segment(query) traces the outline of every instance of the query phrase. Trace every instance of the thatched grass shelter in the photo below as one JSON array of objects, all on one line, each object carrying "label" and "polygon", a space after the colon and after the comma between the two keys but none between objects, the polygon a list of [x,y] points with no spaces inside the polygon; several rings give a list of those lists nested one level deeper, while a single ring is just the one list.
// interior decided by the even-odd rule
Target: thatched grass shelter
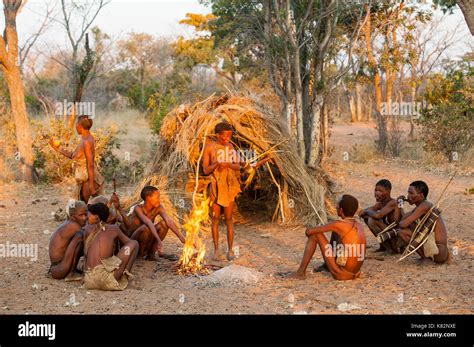
[{"label": "thatched grass shelter", "polygon": [[202,155],[204,142],[213,139],[215,125],[225,120],[235,128],[232,142],[237,149],[254,151],[257,155],[268,152],[271,160],[263,166],[242,178],[242,184],[246,187],[237,199],[237,205],[241,215],[246,208],[266,212],[267,216],[282,223],[304,223],[319,224],[327,221],[328,209],[332,213],[332,197],[328,188],[329,184],[322,170],[309,170],[298,156],[295,143],[279,118],[260,108],[257,103],[247,98],[227,94],[219,97],[212,96],[201,102],[191,105],[181,105],[173,110],[164,118],[159,136],[156,157],[147,176],[134,195],[135,200],[139,195],[140,189],[146,184],[154,184],[166,192],[164,199],[167,205],[173,205],[177,209],[172,211],[179,220],[180,210],[187,214],[193,206],[193,195],[201,200],[210,179],[202,174]]}]

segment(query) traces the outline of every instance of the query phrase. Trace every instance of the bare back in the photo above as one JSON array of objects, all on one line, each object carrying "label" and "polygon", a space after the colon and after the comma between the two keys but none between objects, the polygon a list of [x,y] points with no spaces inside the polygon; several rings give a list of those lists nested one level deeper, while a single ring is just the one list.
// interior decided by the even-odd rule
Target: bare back
[{"label": "bare back", "polygon": [[52,235],[49,244],[49,253],[51,262],[54,263],[61,261],[68,246],[71,240],[77,233],[81,231],[81,226],[76,222],[68,220],[57,228]]},{"label": "bare back", "polygon": [[[86,269],[92,269],[101,263],[101,259],[106,259],[113,256],[114,248],[115,244],[115,240],[120,237],[119,233],[122,233],[119,228],[113,225],[106,224],[104,230],[100,230],[93,241],[91,241],[90,245],[87,251]],[[98,223],[97,225],[89,226],[87,232],[91,234],[96,231],[91,228],[99,228]],[[91,235],[90,237],[95,237]],[[126,237],[125,235],[122,236]]]},{"label": "bare back", "polygon": [[351,272],[356,273],[361,269],[364,260],[366,245],[366,240],[362,224],[353,219],[346,219],[342,221],[338,221],[334,223],[334,231],[339,235],[341,242],[346,250],[349,251],[346,264],[344,268]]},{"label": "bare back", "polygon": [[72,159],[78,160],[87,158],[86,157],[84,142],[90,143],[89,149],[90,147],[92,152],[90,157],[95,158],[95,141],[92,135],[89,136],[84,138],[82,136],[79,143],[74,151],[72,155]]}]

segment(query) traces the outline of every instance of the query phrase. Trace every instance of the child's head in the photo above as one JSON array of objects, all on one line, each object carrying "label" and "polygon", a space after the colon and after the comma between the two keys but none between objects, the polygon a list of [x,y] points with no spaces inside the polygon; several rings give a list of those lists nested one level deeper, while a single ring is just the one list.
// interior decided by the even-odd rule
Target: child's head
[{"label": "child's head", "polygon": [[90,130],[93,124],[93,121],[86,115],[82,115],[77,118],[76,126],[76,130],[78,134],[82,134],[83,130]]},{"label": "child's head", "polygon": [[99,202],[88,206],[88,223],[91,224],[95,224],[101,221],[105,223],[107,222],[109,215],[109,208],[103,203]]},{"label": "child's head", "polygon": [[71,201],[71,204],[69,204],[67,213],[70,217],[70,221],[71,220],[77,223],[81,226],[85,226],[87,218],[87,208],[86,204],[82,201]]},{"label": "child's head", "polygon": [[377,182],[375,186],[375,190],[374,194],[376,201],[382,201],[389,197],[390,197],[392,186],[390,181],[386,179],[382,179]]},{"label": "child's head", "polygon": [[358,200],[354,197],[350,195],[344,194],[341,198],[338,203],[337,207],[338,215],[343,218],[346,217],[353,217],[356,212],[358,209]]},{"label": "child's head", "polygon": [[429,191],[429,189],[427,185],[424,181],[418,180],[420,181],[415,181],[411,183],[408,190],[408,194],[407,198],[409,203],[412,204],[425,200],[427,198]]},{"label": "child's head", "polygon": [[229,123],[225,122],[221,122],[215,126],[215,132],[217,136],[218,141],[221,143],[225,144],[229,143],[230,140],[232,136],[233,129],[231,125]]},{"label": "child's head", "polygon": [[160,205],[160,195],[159,191],[156,187],[150,186],[145,186],[142,190],[140,195],[143,201],[150,203],[152,206],[157,207]]}]

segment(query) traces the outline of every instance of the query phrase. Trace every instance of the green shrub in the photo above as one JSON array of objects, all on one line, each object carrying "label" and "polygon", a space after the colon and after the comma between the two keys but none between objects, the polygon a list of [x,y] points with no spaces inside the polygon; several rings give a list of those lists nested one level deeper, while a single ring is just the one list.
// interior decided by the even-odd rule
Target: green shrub
[{"label": "green shrub", "polygon": [[150,126],[152,130],[155,134],[159,133],[164,117],[176,106],[177,101],[172,93],[169,92],[165,94],[154,93],[148,100],[148,108],[147,112],[150,122]]},{"label": "green shrub", "polygon": [[422,128],[422,137],[427,151],[442,153],[450,161],[459,160],[458,156],[462,155],[472,146],[474,133],[474,90],[473,86],[474,76],[474,68],[467,62],[461,62],[450,68],[446,76],[436,75],[429,80],[428,88],[425,98],[432,107],[422,110],[421,115],[417,122]]}]

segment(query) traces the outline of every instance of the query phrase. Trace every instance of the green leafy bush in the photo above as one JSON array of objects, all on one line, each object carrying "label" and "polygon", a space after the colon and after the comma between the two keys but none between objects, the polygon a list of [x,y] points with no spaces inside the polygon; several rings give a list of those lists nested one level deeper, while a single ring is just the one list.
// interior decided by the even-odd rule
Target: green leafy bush
[{"label": "green leafy bush", "polygon": [[164,117],[170,112],[172,108],[176,106],[177,100],[171,92],[164,94],[154,93],[148,100],[148,111],[147,111],[150,122],[151,129],[155,134],[159,133]]},{"label": "green leafy bush", "polygon": [[462,61],[450,68],[445,76],[438,74],[432,77],[429,81],[427,91],[425,97],[431,107],[422,110],[420,117],[417,122],[422,128],[422,137],[427,151],[442,153],[449,161],[458,160],[458,156],[463,154],[472,147],[474,130],[474,90],[473,86],[474,78],[474,69],[469,62]]}]

